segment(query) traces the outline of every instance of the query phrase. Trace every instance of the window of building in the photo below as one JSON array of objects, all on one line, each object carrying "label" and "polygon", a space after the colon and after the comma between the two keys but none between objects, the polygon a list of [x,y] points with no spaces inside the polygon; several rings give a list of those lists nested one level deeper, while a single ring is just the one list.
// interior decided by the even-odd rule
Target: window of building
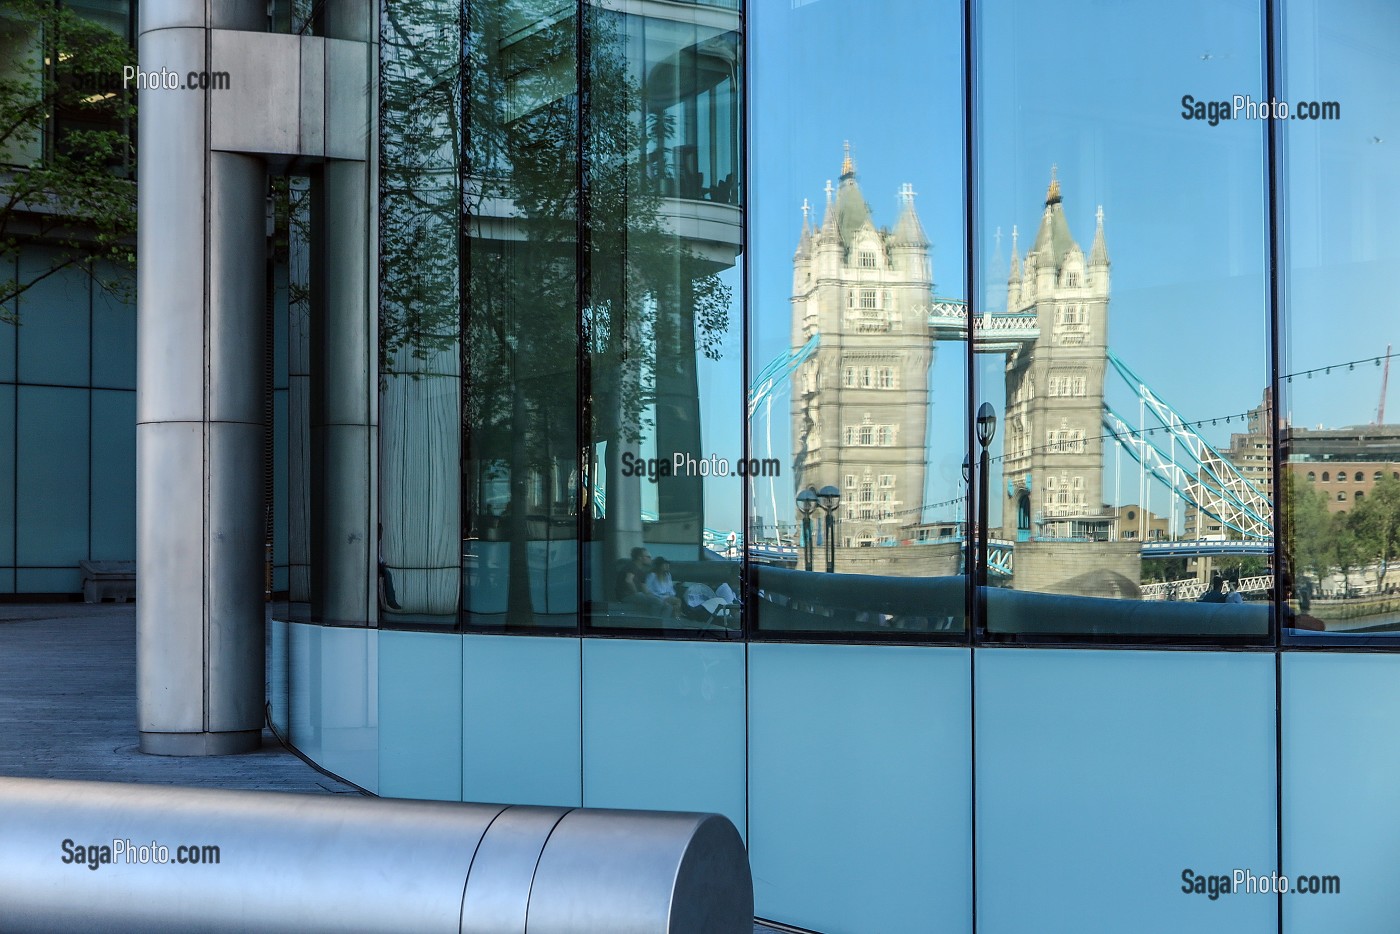
[{"label": "window of building", "polygon": [[862,250],[859,255],[859,264],[861,268],[871,269],[876,268],[876,254],[870,250]]},{"label": "window of building", "polygon": [[867,447],[873,443],[873,426],[869,425],[865,425],[860,427],[859,443]]},{"label": "window of building", "polygon": [[1355,482],[1364,482],[1364,473],[1361,471],[1356,471],[1354,478]]},{"label": "window of building", "polygon": [[879,387],[882,389],[891,389],[895,388],[895,370],[891,367],[881,367],[879,371]]},{"label": "window of building", "polygon": [[853,388],[856,384],[855,367],[848,366],[843,369],[843,385],[847,388]]},{"label": "window of building", "polygon": [[892,426],[879,426],[879,446],[892,446],[894,433]]},{"label": "window of building", "polygon": [[860,308],[864,310],[873,310],[877,308],[877,291],[873,289],[862,289],[860,292]]},{"label": "window of building", "polygon": [[862,388],[872,388],[873,380],[872,368],[868,367],[864,367],[861,371],[860,384]]},{"label": "window of building", "polygon": [[1308,471],[1306,475],[1307,482],[1316,482],[1316,473],[1313,471]]},{"label": "window of building", "polygon": [[1330,474],[1328,471],[1324,471],[1321,476],[1322,482],[1330,482]]},{"label": "window of building", "polygon": [[1346,490],[1339,490],[1336,495],[1336,501],[1346,501],[1348,497]]}]

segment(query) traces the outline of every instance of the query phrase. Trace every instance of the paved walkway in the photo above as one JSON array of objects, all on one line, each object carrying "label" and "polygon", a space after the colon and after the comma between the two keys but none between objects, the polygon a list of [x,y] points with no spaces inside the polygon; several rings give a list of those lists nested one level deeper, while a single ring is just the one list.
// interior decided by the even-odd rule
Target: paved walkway
[{"label": "paved walkway", "polygon": [[[282,746],[266,729],[261,750],[246,755],[213,757],[168,757],[143,755],[137,748],[135,685],[135,606],[64,604],[0,605],[0,775],[181,785],[321,794],[360,794],[357,789],[321,773]],[[772,929],[755,923],[754,934],[779,934]]]},{"label": "paved walkway", "polygon": [[265,731],[261,750],[244,755],[212,757],[169,757],[144,755],[137,750],[135,687],[135,605],[60,604],[0,605],[0,775],[181,785],[321,794],[360,794],[356,788],[316,771]]}]

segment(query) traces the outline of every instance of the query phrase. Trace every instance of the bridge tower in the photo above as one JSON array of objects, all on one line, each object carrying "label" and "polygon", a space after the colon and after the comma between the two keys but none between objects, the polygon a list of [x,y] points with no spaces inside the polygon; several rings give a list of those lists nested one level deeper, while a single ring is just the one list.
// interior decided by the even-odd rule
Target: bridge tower
[{"label": "bridge tower", "polygon": [[1036,314],[1040,337],[1007,354],[1004,452],[1003,531],[1021,541],[1067,538],[1105,540],[1116,537],[1114,514],[1103,497],[1103,443],[1101,425],[1109,324],[1110,265],[1104,238],[1102,207],[1096,211],[1096,230],[1087,259],[1072,236],[1063,209],[1059,183],[1053,169],[1035,242],[1021,259],[1014,228],[1006,311]]},{"label": "bridge tower", "polygon": [[918,523],[924,488],[929,369],[933,353],[925,319],[932,282],[929,242],[916,213],[912,186],[905,184],[900,192],[900,213],[893,230],[877,228],[856,178],[848,143],[837,187],[827,181],[825,214],[820,225],[814,228],[805,202],[802,232],[795,256],[792,296],[792,347],[801,348],[815,332],[821,335],[819,349],[791,376],[795,490],[833,485],[842,491],[838,545],[854,548],[901,539],[900,528]]}]

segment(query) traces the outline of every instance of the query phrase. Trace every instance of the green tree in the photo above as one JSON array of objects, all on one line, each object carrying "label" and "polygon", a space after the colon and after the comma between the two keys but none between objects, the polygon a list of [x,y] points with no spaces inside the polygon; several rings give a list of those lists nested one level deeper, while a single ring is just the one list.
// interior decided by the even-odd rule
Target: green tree
[{"label": "green tree", "polygon": [[[0,12],[0,125],[0,264],[14,270],[13,258],[26,242],[50,246],[41,265],[29,267],[23,276],[0,276],[0,321],[17,322],[14,299],[42,281],[69,268],[83,268],[104,288],[129,299],[136,224],[135,185],[125,172],[133,163],[130,128],[135,111],[135,94],[121,89],[122,68],[135,63],[135,55],[125,38],[47,0],[7,0]],[[96,259],[116,264],[118,273],[104,276]]]},{"label": "green tree", "polygon": [[1330,557],[1330,563],[1341,571],[1343,577],[1344,591],[1350,594],[1350,573],[1364,565],[1366,558],[1364,548],[1353,527],[1353,516],[1339,513],[1332,516],[1332,528],[1327,550]]},{"label": "green tree", "polygon": [[1296,574],[1311,573],[1318,578],[1324,577],[1332,568],[1335,557],[1332,540],[1336,528],[1332,519],[1325,494],[1292,471],[1286,471],[1285,476],[1283,508],[1285,547]]},{"label": "green tree", "polygon": [[1387,475],[1377,482],[1369,495],[1355,505],[1348,519],[1365,562],[1378,561],[1380,577],[1384,577],[1389,566],[1400,554],[1400,480]]}]

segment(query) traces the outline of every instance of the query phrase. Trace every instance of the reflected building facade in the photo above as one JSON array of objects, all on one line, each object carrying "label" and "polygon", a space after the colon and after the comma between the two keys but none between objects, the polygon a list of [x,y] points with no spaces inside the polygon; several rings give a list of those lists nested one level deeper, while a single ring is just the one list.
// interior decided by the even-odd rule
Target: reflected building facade
[{"label": "reflected building facade", "polygon": [[[929,368],[934,357],[926,322],[933,287],[929,243],[915,209],[912,187],[906,184],[900,192],[902,206],[894,229],[878,229],[859,185],[849,147],[836,189],[827,182],[827,202],[821,223],[813,228],[806,212],[794,263],[792,310],[792,349],[795,354],[815,338],[816,350],[792,375],[794,491],[832,486],[840,490],[837,571],[848,571],[858,556],[841,557],[847,549],[894,545],[913,537],[912,528],[920,525],[924,490]],[[940,573],[925,563],[921,573]]]},{"label": "reflected building facade", "polygon": [[1116,536],[1116,521],[1104,498],[1102,417],[1109,336],[1110,263],[1104,238],[1102,207],[1097,210],[1094,238],[1087,257],[1070,232],[1057,179],[1051,178],[1035,240],[1021,260],[1015,227],[1006,306],[1009,313],[1031,316],[1039,333],[1035,340],[1019,344],[1006,355],[1006,403],[1003,454],[1006,497],[1003,506],[1003,535],[1010,537],[1008,517],[1015,517],[1015,539],[1019,542],[1034,540],[1112,541]]},{"label": "reflected building facade", "polygon": [[[931,542],[924,514],[931,370],[940,342],[961,349],[968,339],[967,306],[935,296],[929,242],[914,206],[912,185],[902,186],[900,212],[893,229],[877,227],[858,183],[848,147],[838,186],[828,185],[823,221],[813,227],[807,206],[793,265],[791,352],[795,358],[816,347],[791,374],[795,491],[834,485],[840,492],[837,571],[918,575],[956,574],[960,568],[960,546]],[[1016,555],[1022,584],[1057,592],[1136,596],[1138,558],[1135,547],[1118,545],[1118,511],[1105,499],[1103,411],[1109,340],[1110,265],[1100,206],[1088,255],[1070,233],[1058,182],[1052,176],[1035,240],[1022,258],[1015,227],[1005,311],[982,314],[971,322],[976,352],[1005,358],[1005,421],[1002,429],[1003,525],[989,533],[1022,545]],[[1017,586],[1010,559],[997,570],[1004,583]],[[878,547],[896,549],[867,555],[850,549]],[[1113,576],[1115,587],[1089,578]],[[1056,543],[1052,551],[1038,548],[1037,543]]]}]

